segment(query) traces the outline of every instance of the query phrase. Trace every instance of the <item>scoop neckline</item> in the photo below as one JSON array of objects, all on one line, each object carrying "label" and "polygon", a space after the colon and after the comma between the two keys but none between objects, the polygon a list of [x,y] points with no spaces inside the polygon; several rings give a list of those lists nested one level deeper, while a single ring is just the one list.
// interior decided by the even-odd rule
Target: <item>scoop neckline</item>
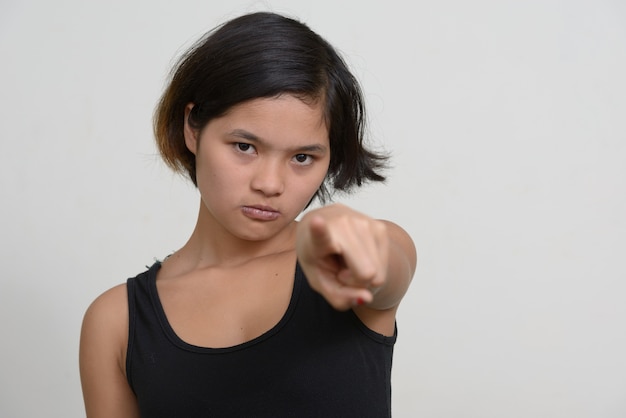
[{"label": "scoop neckline", "polygon": [[228,353],[245,349],[260,343],[270,338],[276,334],[288,323],[292,316],[296,306],[301,290],[303,274],[298,262],[296,262],[294,273],[294,280],[289,303],[284,313],[278,322],[272,327],[260,335],[250,340],[233,346],[223,347],[208,347],[196,345],[186,342],[175,332],[168,319],[160,299],[156,283],[157,274],[161,266],[161,262],[156,262],[150,269],[149,286],[150,297],[158,318],[160,324],[165,334],[172,344],[179,348],[197,353],[216,354]]}]

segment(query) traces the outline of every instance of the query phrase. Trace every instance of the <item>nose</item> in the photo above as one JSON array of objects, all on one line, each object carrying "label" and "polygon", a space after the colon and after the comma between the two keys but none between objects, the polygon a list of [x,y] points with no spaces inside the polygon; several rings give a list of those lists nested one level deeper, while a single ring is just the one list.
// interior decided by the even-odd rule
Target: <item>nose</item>
[{"label": "nose", "polygon": [[275,196],[283,193],[285,186],[285,167],[278,161],[264,161],[259,163],[251,182],[252,189],[260,192],[267,196]]}]

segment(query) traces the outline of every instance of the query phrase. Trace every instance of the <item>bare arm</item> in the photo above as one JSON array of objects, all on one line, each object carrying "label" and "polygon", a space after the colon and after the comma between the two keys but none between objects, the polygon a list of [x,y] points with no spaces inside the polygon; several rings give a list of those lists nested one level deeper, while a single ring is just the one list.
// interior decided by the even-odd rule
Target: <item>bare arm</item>
[{"label": "bare arm", "polygon": [[127,382],[125,375],[125,359],[128,336],[128,311],[126,285],[120,285],[109,290],[96,299],[88,309],[84,318],[81,332],[79,360],[81,380],[86,411],[86,417],[91,418],[131,418],[140,417],[135,397]]},{"label": "bare arm", "polygon": [[332,205],[306,213],[298,226],[297,250],[301,265],[313,288],[324,296],[333,307],[343,310],[353,308],[367,322],[376,322],[376,315],[384,316],[388,325],[395,316],[395,312],[411,281],[415,270],[417,258],[413,242],[407,233],[397,225],[386,221],[376,220],[342,205]]}]

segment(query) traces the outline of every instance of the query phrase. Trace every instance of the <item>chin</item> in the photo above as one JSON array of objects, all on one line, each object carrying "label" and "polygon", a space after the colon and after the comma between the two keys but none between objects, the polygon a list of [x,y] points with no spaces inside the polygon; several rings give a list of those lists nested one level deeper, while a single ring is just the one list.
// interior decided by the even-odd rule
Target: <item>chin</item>
[{"label": "chin", "polygon": [[252,227],[243,229],[243,231],[240,227],[238,232],[233,231],[233,234],[241,239],[249,241],[263,241],[268,240],[273,238],[282,232],[289,225],[280,225],[276,224],[272,225],[265,224],[263,225],[253,225]]}]

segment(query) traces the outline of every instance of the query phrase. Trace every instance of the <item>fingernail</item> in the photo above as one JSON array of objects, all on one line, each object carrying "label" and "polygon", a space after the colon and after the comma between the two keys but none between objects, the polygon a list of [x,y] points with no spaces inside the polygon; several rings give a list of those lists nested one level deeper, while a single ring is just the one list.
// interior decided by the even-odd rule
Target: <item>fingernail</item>
[{"label": "fingernail", "polygon": [[356,299],[356,304],[359,306],[363,305],[365,303],[364,299],[363,299],[359,297],[359,298]]}]

